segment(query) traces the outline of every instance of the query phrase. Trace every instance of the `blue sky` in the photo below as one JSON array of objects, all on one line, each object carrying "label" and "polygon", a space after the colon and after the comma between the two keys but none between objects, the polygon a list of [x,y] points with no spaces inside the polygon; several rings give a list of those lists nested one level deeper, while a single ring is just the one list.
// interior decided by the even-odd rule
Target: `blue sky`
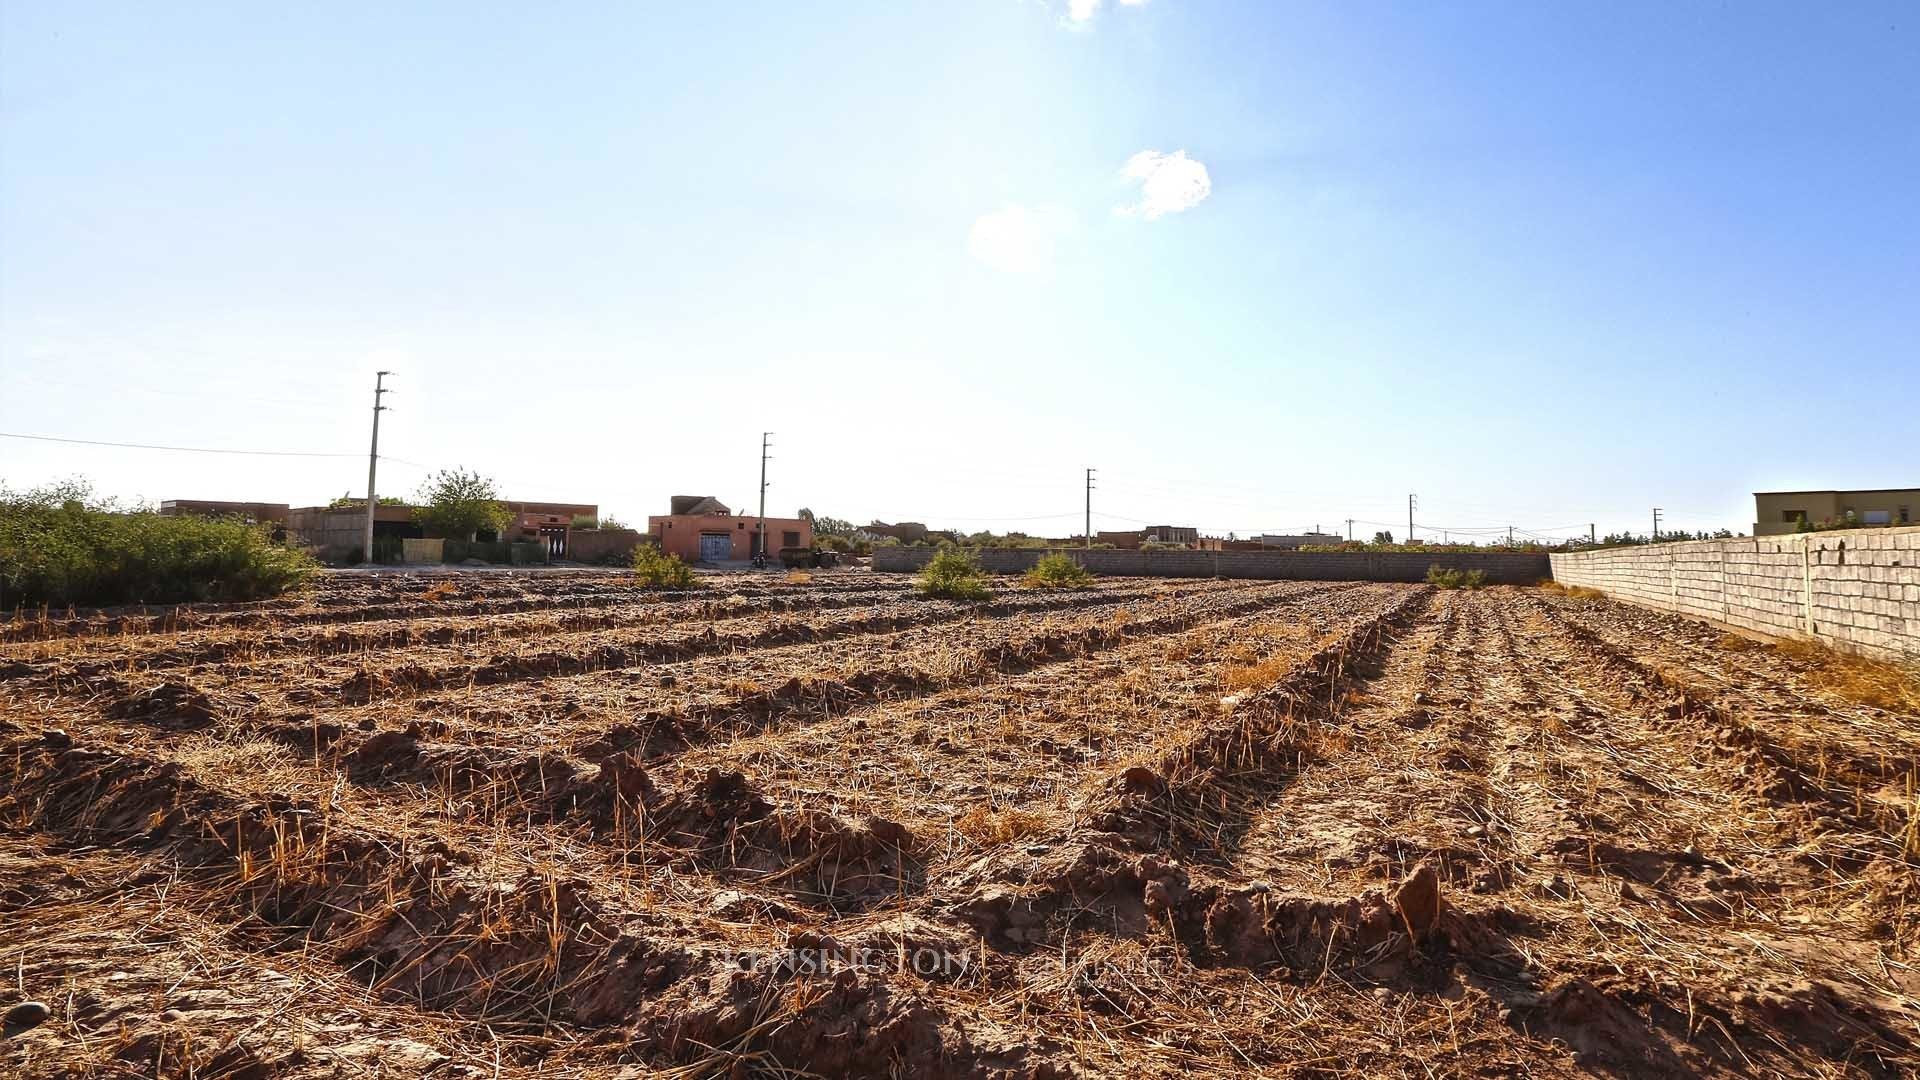
[{"label": "blue sky", "polygon": [[410,493],[430,466],[472,465],[520,497],[588,501],[635,521],[685,492],[751,505],[762,429],[776,432],[769,509],[1062,534],[1079,528],[1082,469],[1097,466],[1096,525],[1194,524],[1219,533],[1404,522],[1409,491],[1432,529],[1645,530],[1656,504],[1672,526],[1751,528],[1751,490],[1920,484],[1920,19],[1911,5],[1061,2],[660,5],[53,5],[0,3],[0,431],[125,442],[343,454],[313,458],[192,454],[0,440],[0,478],[15,487],[80,473],[119,496],[315,501],[363,488],[372,371],[394,368],[381,488]]}]

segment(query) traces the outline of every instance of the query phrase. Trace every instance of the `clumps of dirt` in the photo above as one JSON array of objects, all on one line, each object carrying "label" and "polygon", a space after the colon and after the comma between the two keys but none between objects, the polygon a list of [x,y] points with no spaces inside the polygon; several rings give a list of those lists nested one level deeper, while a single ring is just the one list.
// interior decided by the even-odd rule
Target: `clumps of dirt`
[{"label": "clumps of dirt", "polygon": [[444,867],[429,862],[420,868],[434,887],[408,891],[411,904],[374,915],[335,941],[346,969],[383,991],[469,1016],[497,1013],[505,1006],[534,1015],[557,1012],[591,1024],[616,1018],[686,974],[692,957],[674,946],[626,932],[586,896],[585,885],[574,879],[529,877],[505,887],[461,880],[457,875],[435,880]]},{"label": "clumps of dirt", "polygon": [[350,705],[366,705],[385,698],[423,689],[437,685],[434,671],[416,663],[407,663],[379,670],[365,668],[352,674],[340,683],[336,693],[342,703]]},{"label": "clumps of dirt", "polygon": [[[140,848],[167,847],[172,859],[199,872],[195,882],[244,923],[322,950],[381,993],[503,1025],[542,1025],[555,1015],[582,1015],[600,1023],[624,1014],[690,970],[691,960],[682,949],[627,932],[592,900],[584,883],[532,873],[510,883],[478,879],[471,860],[437,841],[424,843],[324,824],[310,808],[285,800],[241,801],[184,777],[177,765],[94,751],[15,746],[0,765],[10,811],[24,811],[41,831]],[[35,796],[32,805],[17,805],[27,790]]]},{"label": "clumps of dirt", "polygon": [[1706,983],[1675,988],[1636,974],[1598,970],[1565,977],[1539,990],[1507,990],[1500,994],[1509,1023],[1529,1035],[1559,1041],[1572,1049],[1576,1066],[1617,1076],[1693,1077],[1704,1074],[1777,1075],[1801,1071],[1815,1055],[1851,1074],[1887,1078],[1910,1075],[1915,1043],[1881,1012],[1819,981],[1764,980],[1758,984],[1730,987]]},{"label": "clumps of dirt", "polygon": [[1445,971],[1457,942],[1470,944],[1475,967],[1509,974],[1526,964],[1508,945],[1499,917],[1459,914],[1443,902],[1438,871],[1422,863],[1393,892],[1370,890],[1360,896],[1332,899],[1278,893],[1265,885],[1236,886],[1195,881],[1188,870],[1158,854],[1130,855],[1110,838],[1093,838],[1035,859],[1019,858],[975,867],[986,882],[950,909],[951,916],[977,930],[994,947],[1020,952],[1080,927],[1134,938],[1161,931],[1183,945],[1193,963],[1212,966],[1280,967],[1317,973],[1335,965],[1375,978],[1406,977],[1419,970],[1428,980]]},{"label": "clumps of dirt", "polygon": [[110,718],[135,721],[168,730],[181,731],[197,730],[210,727],[221,718],[221,711],[207,694],[183,682],[168,680],[154,685],[137,689],[126,688],[107,706],[106,713]]},{"label": "clumps of dirt", "polygon": [[1763,982],[1736,992],[1732,997],[1736,1017],[1779,1031],[1794,1044],[1811,1047],[1830,1060],[1862,1062],[1887,1075],[1894,1075],[1902,1059],[1910,1064],[1915,1047],[1914,1039],[1892,1026],[1884,1015],[1851,1000],[1824,981]]},{"label": "clumps of dirt", "polygon": [[804,900],[824,899],[841,906],[859,906],[868,900],[921,889],[924,880],[924,859],[918,839],[903,825],[877,816],[853,821],[811,808],[776,808],[741,771],[714,768],[682,787],[663,789],[650,777],[638,755],[625,754],[604,761],[596,775],[552,786],[553,798],[603,829],[625,828],[615,822],[630,822],[652,841],[695,867],[743,874],[759,886],[773,886]]},{"label": "clumps of dirt", "polygon": [[994,1078],[998,1080],[1053,1080],[1069,1075],[1059,1049],[1042,1041],[961,1022],[908,984],[847,966],[826,976],[798,978],[779,970],[721,970],[704,981],[687,979],[667,998],[649,1005],[634,1026],[635,1047],[648,1057],[700,1065],[713,1074],[745,1075],[757,1065],[802,1064],[807,1072],[820,1075],[907,1075],[937,1078]]},{"label": "clumps of dirt", "polygon": [[312,713],[294,713],[277,722],[265,722],[257,726],[258,734],[266,739],[305,754],[329,751],[349,735],[350,729],[341,723],[334,721],[321,721]]},{"label": "clumps of dirt", "polygon": [[922,892],[925,880],[924,857],[916,836],[902,824],[875,816],[852,821],[814,809],[780,809],[740,834],[744,843],[734,850],[732,868],[753,875],[759,883],[777,885],[802,898],[825,900],[839,907],[864,907],[868,902]]},{"label": "clumps of dirt", "polygon": [[648,834],[674,846],[700,853],[724,850],[735,840],[742,826],[764,820],[772,811],[772,806],[740,771],[712,768],[694,784],[665,793],[646,807]]},{"label": "clumps of dirt", "polygon": [[419,773],[423,752],[417,737],[403,730],[389,729],[370,735],[343,759],[350,776],[359,782],[408,776]]},{"label": "clumps of dirt", "polygon": [[649,758],[668,756],[708,740],[722,730],[732,735],[768,726],[778,718],[798,713],[838,714],[858,705],[921,689],[930,679],[918,670],[868,670],[843,679],[790,677],[776,687],[688,705],[681,709],[649,711],[608,727],[600,736],[578,748],[585,759],[596,760],[618,753],[636,751]]},{"label": "clumps of dirt", "polygon": [[546,752],[524,754],[491,747],[421,743],[419,725],[410,725],[405,729],[379,731],[368,737],[342,759],[349,776],[358,783],[417,782],[429,784],[451,796],[471,796],[476,810],[502,806],[538,808],[546,816],[560,816],[571,810],[579,794],[588,786],[580,767],[563,756]]},{"label": "clumps of dirt", "polygon": [[1635,1005],[1642,998],[1628,980],[1615,977],[1595,981],[1583,976],[1565,979],[1543,994],[1524,993],[1514,998],[1508,1015],[1515,1026],[1531,1035],[1559,1040],[1573,1050],[1575,1064],[1619,1075],[1677,1077],[1698,1075],[1705,1063],[1699,1051],[1688,1049],[1685,1057],[1666,1041]]}]

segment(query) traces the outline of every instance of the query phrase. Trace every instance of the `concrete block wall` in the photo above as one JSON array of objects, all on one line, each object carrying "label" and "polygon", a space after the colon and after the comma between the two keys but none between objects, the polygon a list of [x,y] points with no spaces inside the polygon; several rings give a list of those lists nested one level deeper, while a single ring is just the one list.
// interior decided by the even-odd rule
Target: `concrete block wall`
[{"label": "concrete block wall", "polygon": [[[1321,553],[1157,550],[1060,549],[1094,573],[1115,576],[1222,577],[1255,579],[1419,582],[1431,566],[1483,571],[1491,583],[1530,584],[1546,579],[1550,572],[1546,555],[1496,553],[1332,552]],[[932,547],[875,547],[871,566],[877,571],[912,572],[922,568],[934,555]],[[984,570],[999,573],[1020,573],[1030,568],[1049,551],[1038,549],[982,549],[976,553]]]},{"label": "concrete block wall", "polygon": [[1615,598],[1776,637],[1808,637],[1847,651],[1909,661],[1920,659],[1920,526],[1796,534],[1628,547],[1552,555],[1553,578],[1561,583],[1600,589]]}]

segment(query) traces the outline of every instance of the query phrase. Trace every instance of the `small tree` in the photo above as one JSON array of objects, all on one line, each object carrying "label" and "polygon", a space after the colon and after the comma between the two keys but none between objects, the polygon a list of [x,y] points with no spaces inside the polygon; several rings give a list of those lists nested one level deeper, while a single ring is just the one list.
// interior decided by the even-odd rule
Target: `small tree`
[{"label": "small tree", "polygon": [[977,562],[966,550],[949,546],[938,551],[919,576],[917,586],[920,592],[928,597],[968,600],[981,600],[990,596],[990,589]]},{"label": "small tree", "polygon": [[1390,545],[1394,543],[1394,539],[1393,535],[1390,531],[1382,530],[1375,533],[1373,539],[1373,544]]},{"label": "small tree", "polygon": [[634,548],[633,565],[639,584],[646,588],[693,588],[697,583],[694,572],[676,554],[666,553],[651,543],[643,543]]},{"label": "small tree", "polygon": [[444,537],[474,541],[480,531],[500,532],[512,521],[512,515],[500,500],[494,482],[472,470],[456,468],[437,472],[431,475],[422,487],[419,498],[421,505],[414,513],[415,521],[428,531]]}]

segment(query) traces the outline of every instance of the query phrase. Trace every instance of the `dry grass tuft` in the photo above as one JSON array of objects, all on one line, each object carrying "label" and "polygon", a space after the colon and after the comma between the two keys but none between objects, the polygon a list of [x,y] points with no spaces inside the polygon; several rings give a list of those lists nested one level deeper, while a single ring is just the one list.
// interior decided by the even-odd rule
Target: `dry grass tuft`
[{"label": "dry grass tuft", "polygon": [[954,821],[955,830],[970,840],[980,845],[1005,844],[1039,832],[1045,825],[1047,819],[1041,814],[1010,808],[999,810],[992,810],[985,806],[976,806]]},{"label": "dry grass tuft", "polygon": [[1898,663],[1844,653],[1818,642],[1801,639],[1787,639],[1773,645],[1778,653],[1809,665],[1808,680],[1817,687],[1856,703],[1897,712],[1920,714],[1920,672]]},{"label": "dry grass tuft", "polygon": [[458,594],[458,587],[451,581],[441,581],[428,588],[422,595],[422,599],[428,602],[437,603],[452,598]]},{"label": "dry grass tuft", "polygon": [[811,583],[814,576],[809,572],[801,570],[792,570],[785,576],[785,582],[790,585],[803,585]]},{"label": "dry grass tuft", "polygon": [[1607,595],[1600,590],[1582,586],[1568,586],[1556,581],[1549,580],[1541,583],[1539,587],[1543,590],[1556,593],[1577,599],[1604,599]]},{"label": "dry grass tuft", "polygon": [[1907,822],[1899,837],[1904,858],[1910,862],[1920,862],[1920,775],[1909,773],[1907,779]]},{"label": "dry grass tuft", "polygon": [[1231,666],[1221,672],[1221,683],[1224,688],[1231,691],[1254,689],[1263,689],[1277,682],[1295,667],[1295,658],[1282,655],[1251,663]]}]

